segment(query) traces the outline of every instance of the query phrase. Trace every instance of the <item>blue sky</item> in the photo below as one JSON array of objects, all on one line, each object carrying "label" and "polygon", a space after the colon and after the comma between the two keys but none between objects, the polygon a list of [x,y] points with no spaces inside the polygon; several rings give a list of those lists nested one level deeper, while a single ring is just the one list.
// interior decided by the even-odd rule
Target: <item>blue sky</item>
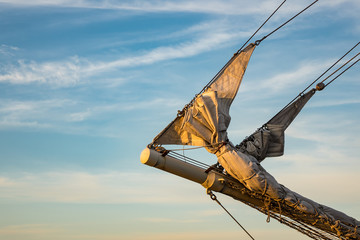
[{"label": "blue sky", "polygon": [[[246,236],[216,204],[210,200],[201,186],[141,164],[139,158],[141,152],[157,133],[161,131],[183,106],[192,99],[282,1],[200,1],[134,1],[0,0],[0,208],[2,215],[0,222],[0,238],[10,240],[67,239],[71,240],[92,239],[96,240],[189,239],[247,238]],[[237,143],[264,123],[334,62],[360,40],[360,3],[356,0],[333,0],[319,2],[288,25],[266,39],[255,49],[238,94],[231,108],[230,140]],[[360,95],[360,65],[356,65],[323,91],[317,93],[286,132],[285,156],[266,159],[262,164],[280,183],[309,198],[342,211],[360,220],[360,194],[358,190],[360,159],[358,153],[359,141]],[[256,239],[306,239],[304,236],[273,221],[267,225],[266,217],[238,202],[218,194],[219,199],[238,219]],[[290,0],[253,39],[259,39],[312,2]],[[211,155],[200,153],[200,160],[212,164],[215,160]]]}]

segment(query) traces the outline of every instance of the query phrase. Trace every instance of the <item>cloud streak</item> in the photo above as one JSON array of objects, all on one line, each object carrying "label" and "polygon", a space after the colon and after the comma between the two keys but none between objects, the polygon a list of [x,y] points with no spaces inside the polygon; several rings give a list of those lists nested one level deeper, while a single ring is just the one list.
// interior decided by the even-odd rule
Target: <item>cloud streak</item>
[{"label": "cloud streak", "polygon": [[[245,89],[240,89],[247,93],[252,93],[258,91],[262,92],[262,97],[268,97],[274,95],[278,95],[279,92],[289,89],[289,84],[291,88],[299,89],[299,86],[303,86],[307,83],[311,83],[317,76],[321,74],[321,69],[325,69],[329,67],[335,61],[326,59],[327,60],[315,60],[303,62],[298,63],[296,67],[292,69],[287,71],[283,71],[272,76],[268,78],[264,78],[257,81],[251,81],[247,83]],[[257,83],[261,80],[261,84]]]},{"label": "cloud streak", "polygon": [[[0,69],[0,82],[7,82],[13,84],[29,84],[33,83],[48,84],[55,87],[70,87],[79,84],[103,73],[117,71],[124,68],[135,67],[154,64],[159,62],[182,58],[186,58],[201,54],[211,50],[215,47],[221,46],[225,46],[230,43],[233,39],[238,38],[240,34],[228,33],[225,28],[218,27],[218,31],[210,31],[208,25],[202,25],[198,31],[202,32],[201,36],[197,39],[186,41],[177,45],[169,46],[162,46],[146,52],[137,56],[132,56],[115,60],[105,61],[92,61],[88,59],[75,56],[63,61],[52,61],[40,63],[33,60],[31,61],[19,60],[16,65],[6,65]],[[186,30],[182,34],[188,34]]]},{"label": "cloud streak", "polygon": [[[130,11],[153,12],[195,12],[199,13],[222,14],[229,15],[252,14],[268,12],[268,9],[276,8],[276,3],[271,3],[258,0],[252,2],[254,4],[246,4],[245,1],[239,1],[231,0],[226,2],[226,5],[223,1],[215,0],[210,0],[206,1],[202,0],[194,1],[186,0],[177,2],[166,0],[157,1],[153,0],[127,1],[117,2],[119,1],[85,1],[77,0],[73,1],[65,0],[56,0],[52,1],[42,0],[29,1],[21,0],[1,0],[2,3],[21,6],[39,6],[62,7],[84,8],[101,9],[124,10]],[[293,6],[293,12],[296,7]]]},{"label": "cloud streak", "polygon": [[[66,99],[30,100],[22,100],[24,101],[3,99],[0,104],[0,129],[28,129],[32,131],[51,131],[75,134],[89,135],[111,137],[120,137],[124,131],[123,115],[128,113],[142,111],[162,106],[162,109],[173,109],[184,104],[180,99],[173,99],[155,98],[150,100],[131,100],[114,103],[91,103],[82,101]],[[119,119],[114,124],[108,123],[104,125],[99,124],[99,122],[115,121],[113,119]]]},{"label": "cloud streak", "polygon": [[[47,202],[70,203],[99,203],[114,204],[137,203],[163,203],[200,204],[206,196],[204,196],[204,189],[199,185],[168,174],[160,173],[128,173],[114,171],[94,174],[87,172],[47,172],[35,174],[27,173],[19,174],[15,177],[7,176],[2,176],[0,184],[0,201],[5,202],[9,201],[14,202]],[[322,193],[332,197],[331,203],[345,202],[341,196],[352,196],[351,200],[346,200],[350,203],[357,203],[360,199],[360,195],[352,190],[356,187],[357,181],[350,181],[350,179],[354,180],[355,172],[338,171],[337,176],[339,180],[336,186],[336,195],[327,187],[328,182],[333,178],[336,169],[327,169],[314,176],[311,171],[307,173],[295,171],[290,174],[281,174],[280,182],[284,184],[295,188],[304,192],[310,197],[315,194],[317,197],[319,189],[329,189]],[[174,220],[161,218],[151,219],[142,219],[145,221],[169,222]],[[304,186],[310,186],[312,181],[320,178],[322,179],[315,188],[304,188]],[[214,215],[221,214],[217,211],[212,213],[204,212],[198,214],[209,215]],[[348,188],[340,188],[344,182],[348,184]],[[303,179],[301,183],[297,181]],[[304,185],[305,180],[308,184]]]},{"label": "cloud streak", "polygon": [[[199,202],[203,193],[202,187],[184,180],[162,173],[155,174],[147,173],[143,174],[137,173],[127,173],[114,171],[96,174],[85,172],[48,172],[37,174],[26,173],[20,174],[16,177],[2,176],[0,183],[0,201],[33,202],[51,202],[74,203],[167,203],[169,202],[185,204]],[[186,197],[183,193],[187,192]],[[172,187],[176,185],[175,189]]]},{"label": "cloud streak", "polygon": [[[109,9],[114,10],[133,12],[181,12],[200,13],[222,15],[259,15],[261,16],[270,14],[281,2],[255,0],[250,4],[244,0],[240,1],[232,0],[224,2],[219,0],[199,0],[195,1],[187,0],[179,1],[159,0],[121,1],[121,2],[112,0],[88,1],[76,0],[72,1],[66,0],[55,0],[51,1],[45,0],[36,0],[32,1],[20,0],[1,0],[0,2],[16,6],[24,7],[29,6],[44,6],[48,7],[98,9],[105,10]],[[312,7],[316,11],[320,11],[325,8],[329,9],[352,5],[352,8],[349,12],[356,16],[356,10],[360,7],[357,0],[335,0],[330,3],[319,3]],[[281,16],[285,16],[288,18],[290,14],[296,13],[303,9],[308,4],[304,3],[292,3],[290,4],[285,4],[275,17]]]}]

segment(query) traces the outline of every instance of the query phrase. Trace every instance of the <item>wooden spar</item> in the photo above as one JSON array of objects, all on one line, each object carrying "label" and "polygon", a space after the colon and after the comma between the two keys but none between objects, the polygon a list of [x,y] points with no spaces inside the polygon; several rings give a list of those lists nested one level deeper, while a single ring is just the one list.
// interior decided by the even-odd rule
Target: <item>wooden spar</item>
[{"label": "wooden spar", "polygon": [[316,221],[314,225],[314,219],[317,219],[317,216],[310,216],[306,218],[298,218],[297,215],[301,215],[302,212],[291,206],[284,204],[280,207],[281,202],[271,202],[271,200],[260,194],[252,194],[239,181],[218,171],[212,170],[207,173],[206,169],[196,166],[192,164],[168,155],[163,156],[161,153],[153,149],[147,148],[142,151],[140,159],[142,163],[162,170],[200,184],[206,189],[227,195],[248,205],[256,209],[264,214],[268,215],[268,222],[270,216],[276,219],[280,222],[301,232],[314,239],[327,239],[325,240],[339,239],[336,234],[336,230],[332,229],[330,225],[321,224],[321,221]]},{"label": "wooden spar", "polygon": [[243,202],[250,203],[258,207],[264,207],[264,203],[260,200],[252,197],[245,191],[245,187],[240,183],[234,179],[227,176],[218,172],[212,170],[206,174],[205,169],[202,168],[167,155],[162,157],[162,154],[153,149],[147,148],[142,151],[140,158],[142,163],[162,170],[200,184],[205,188],[212,191],[219,192],[232,197]]},{"label": "wooden spar", "polygon": [[207,177],[207,173],[205,173],[204,169],[193,165],[170,156],[162,156],[162,154],[152,149],[146,148],[141,153],[140,159],[142,163],[165,171],[187,179],[201,184],[205,181]]}]

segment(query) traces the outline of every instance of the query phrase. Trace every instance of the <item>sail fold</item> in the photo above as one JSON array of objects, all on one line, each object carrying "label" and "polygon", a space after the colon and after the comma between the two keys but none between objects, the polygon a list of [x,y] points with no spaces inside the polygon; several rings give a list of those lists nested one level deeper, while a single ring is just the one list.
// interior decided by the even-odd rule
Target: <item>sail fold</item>
[{"label": "sail fold", "polygon": [[233,57],[224,68],[217,76],[212,83],[204,92],[200,94],[183,110],[183,114],[178,116],[157,136],[153,139],[153,144],[167,144],[190,145],[210,147],[210,152],[213,146],[227,140],[227,131],[230,121],[229,109],[231,104],[237,93],[250,58],[255,48],[255,44],[250,44],[242,51],[234,55]]},{"label": "sail fold", "polygon": [[287,106],[279,112],[262,127],[260,128],[254,133],[242,141],[236,148],[243,152],[253,156],[258,160],[261,161],[267,157],[273,157],[282,156],[284,152],[284,144],[285,140],[284,133],[287,128],[292,122],[305,105],[315,93],[316,91],[314,88],[305,94],[298,97],[294,102]]}]

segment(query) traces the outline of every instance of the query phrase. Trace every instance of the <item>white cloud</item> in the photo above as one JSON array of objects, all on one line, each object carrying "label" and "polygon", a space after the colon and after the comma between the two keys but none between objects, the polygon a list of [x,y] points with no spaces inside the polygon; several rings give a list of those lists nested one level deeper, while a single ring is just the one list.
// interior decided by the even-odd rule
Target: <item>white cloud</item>
[{"label": "white cloud", "polygon": [[[269,9],[275,9],[278,3],[257,0],[249,4],[245,1],[230,0],[225,2],[217,0],[204,0],[192,1],[188,0],[178,1],[171,1],[167,0],[157,1],[151,0],[129,1],[124,1],[120,2],[116,1],[85,1],[77,0],[73,1],[65,0],[36,0],[32,1],[18,0],[1,0],[0,2],[16,5],[25,6],[41,6],[64,7],[84,8],[107,9],[112,9],[132,11],[151,12],[194,12],[218,14],[232,15],[251,14],[269,12]],[[293,5],[290,11],[295,11],[298,7]]]},{"label": "white cloud", "polygon": [[15,52],[19,51],[20,49],[17,47],[4,44],[1,44],[0,47],[0,55],[13,56]]},{"label": "white cloud", "polygon": [[[122,2],[111,0],[103,1],[61,0],[36,0],[32,1],[20,0],[1,0],[0,2],[20,6],[40,6],[63,7],[83,8],[104,9],[121,10],[143,12],[191,12],[228,15],[255,15],[253,14],[268,15],[282,2],[256,0],[250,3],[244,0],[240,1],[234,0],[223,1],[217,0],[199,0],[195,1],[187,0],[180,1],[160,0],[120,1]],[[330,3],[318,3],[312,8],[316,8],[319,11],[325,8],[337,8],[351,5],[353,12],[355,12],[354,8],[359,8],[360,6],[357,0],[335,0]],[[298,12],[311,3],[311,1],[306,3],[303,2],[299,3],[294,2],[284,4],[282,8],[276,15],[287,15]]]},{"label": "white cloud", "polygon": [[54,123],[58,124],[60,123],[85,121],[92,118],[97,118],[106,114],[113,114],[130,111],[135,111],[143,109],[148,109],[160,105],[164,108],[173,108],[182,105],[182,100],[174,99],[155,98],[151,100],[144,100],[133,102],[134,101],[98,105],[94,105],[94,103],[87,103],[74,100],[66,99],[31,100],[18,101],[14,100],[2,99],[0,106],[0,122],[7,122],[15,124],[21,122],[42,122],[50,125]]},{"label": "white cloud", "polygon": [[0,130],[13,130],[13,129],[29,131],[45,131],[58,132],[68,134],[77,134],[87,136],[98,136],[114,138],[121,138],[125,135],[130,134],[131,128],[127,127],[129,120],[139,123],[146,121],[147,124],[160,118],[149,115],[144,115],[139,116],[134,119],[134,116],[125,118],[129,112],[136,113],[140,111],[143,112],[161,106],[163,111],[166,112],[183,105],[183,101],[176,99],[155,98],[150,100],[136,100],[123,101],[115,103],[102,103],[86,102],[67,99],[51,99],[47,100],[19,101],[4,99],[0,100]]},{"label": "white cloud", "polygon": [[268,97],[271,95],[278,95],[282,91],[286,89],[292,88],[299,89],[299,86],[305,86],[305,84],[310,84],[313,79],[314,81],[316,77],[321,74],[321,69],[325,69],[329,67],[333,62],[332,60],[319,60],[315,61],[308,61],[299,63],[295,68],[287,71],[279,73],[269,78],[261,79],[261,85],[257,82],[250,82],[246,84],[246,88],[244,88],[244,92],[262,91],[262,97]]},{"label": "white cloud", "polygon": [[300,119],[297,119],[294,123],[292,127],[286,130],[286,134],[292,137],[303,139],[320,143],[330,144],[334,147],[343,148],[347,146],[355,147],[357,141],[351,138],[356,137],[356,133],[360,130],[357,123],[357,119],[349,116],[352,113],[340,114],[337,112],[326,112],[328,113],[316,114],[308,114]]},{"label": "white cloud", "polygon": [[[13,84],[45,83],[57,87],[63,87],[72,86],[87,81],[93,77],[105,72],[117,71],[122,68],[138,66],[148,65],[168,60],[191,57],[211,50],[215,48],[223,47],[243,35],[249,36],[250,33],[235,31],[230,21],[221,21],[217,20],[206,23],[202,23],[174,33],[167,33],[165,37],[171,36],[176,37],[183,36],[191,34],[192,40],[188,40],[176,45],[168,46],[163,46],[135,55],[114,60],[104,61],[96,61],[76,56],[66,59],[58,61],[38,62],[34,60],[19,60],[17,64],[7,65],[3,66],[0,70],[0,82],[9,82]],[[13,1],[1,1],[4,2],[19,5],[27,4],[32,5],[51,5],[60,6],[114,8],[135,9],[143,9],[147,11],[217,11],[225,13],[239,12],[238,4],[244,12],[259,11],[259,5],[266,9],[270,8],[268,1],[262,1],[257,4],[247,4],[237,1],[231,1],[226,4],[220,1],[207,1],[205,5],[202,1],[182,1],[178,2],[170,1],[142,1],[123,3],[115,3],[111,1],[100,1],[91,3],[84,1],[69,1],[65,0],[51,1],[28,1],[17,0]],[[313,76],[314,71],[324,64],[313,62],[301,66],[297,70],[280,74],[271,78],[265,83],[261,85],[273,91],[280,91],[282,87],[288,85],[281,83],[286,82],[290,79],[294,82],[300,82],[298,80]],[[0,52],[8,52],[5,49],[17,50],[17,47],[2,45]],[[296,9],[297,5],[296,6],[288,7],[288,9]],[[252,88],[250,84],[249,91],[258,86]],[[348,2],[350,1],[340,1],[340,3]]]},{"label": "white cloud", "polygon": [[[64,108],[67,107],[72,109],[76,102],[71,100],[63,99],[56,99],[33,101],[18,101],[2,99],[0,106],[0,128],[17,128],[21,127],[38,128],[49,128],[54,122],[59,120],[64,119]],[[49,121],[50,118],[54,121]]]},{"label": "white cloud", "polygon": [[100,62],[91,64],[83,71],[92,73],[104,71],[108,71],[112,69],[125,67],[145,65],[151,64],[162,61],[189,57],[208,51],[215,47],[228,43],[238,35],[224,32],[214,32],[212,33],[208,33],[209,35],[193,41],[183,43],[176,46],[166,47],[160,47],[153,50],[140,56],[126,58],[113,61],[109,62]]},{"label": "white cloud", "polygon": [[27,62],[23,60],[19,60],[17,65],[7,65],[1,69],[0,82],[9,82],[15,84],[26,84],[36,82],[43,83],[47,83],[51,84],[55,86],[68,86],[75,85],[80,79],[81,65],[85,63],[81,63],[78,57],[73,57],[69,60],[60,62],[52,62],[38,63],[34,61]]},{"label": "white cloud", "polygon": [[338,106],[345,105],[360,104],[360,98],[359,100],[358,96],[350,96],[350,98],[349,99],[346,95],[347,99],[330,99],[322,100],[320,99],[313,103],[312,102],[312,107],[323,107]]},{"label": "white cloud", "polygon": [[[208,25],[199,24],[202,26],[195,26],[200,33],[198,39],[186,41],[177,45],[169,46],[162,46],[136,56],[127,57],[115,60],[103,61],[91,61],[87,59],[76,56],[70,58],[62,61],[57,61],[41,62],[20,60],[16,65],[6,65],[0,69],[0,82],[9,82],[13,84],[26,84],[35,83],[48,84],[55,87],[62,87],[73,86],[82,82],[88,81],[93,77],[105,72],[117,71],[122,68],[132,67],[137,66],[148,65],[163,61],[181,58],[191,57],[211,50],[215,47],[221,46],[223,47],[230,43],[233,39],[238,38],[239,34],[227,32],[228,28],[217,27],[216,30],[210,30]],[[189,34],[186,30],[180,34]],[[188,31],[195,31],[190,29]]]}]

